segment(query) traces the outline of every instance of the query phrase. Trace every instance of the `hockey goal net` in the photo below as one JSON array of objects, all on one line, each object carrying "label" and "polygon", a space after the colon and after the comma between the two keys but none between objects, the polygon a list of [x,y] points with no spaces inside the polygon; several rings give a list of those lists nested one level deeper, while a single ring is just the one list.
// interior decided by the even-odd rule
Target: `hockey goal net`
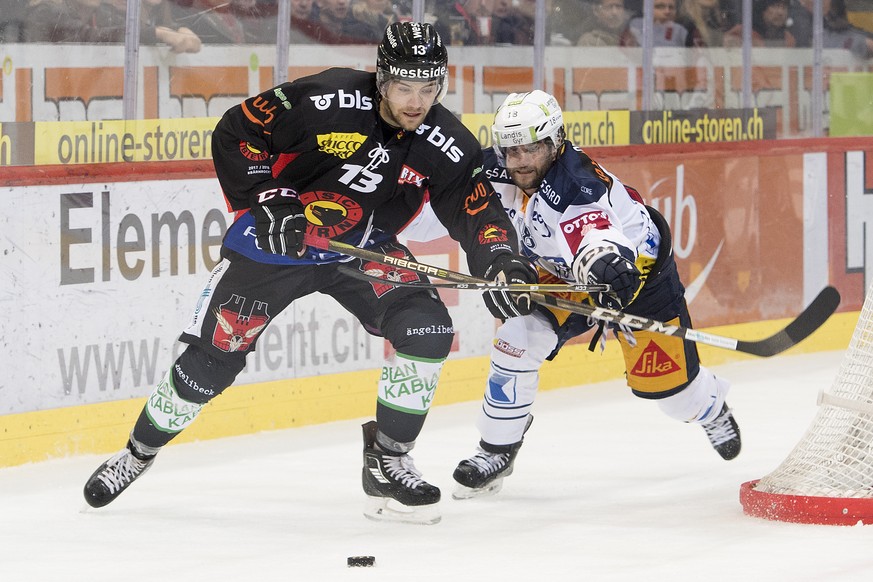
[{"label": "hockey goal net", "polygon": [[819,396],[819,411],[802,439],[777,469],[759,480],[745,483],[740,487],[740,500],[745,514],[766,519],[800,523],[840,525],[873,524],[873,285],[870,286],[850,343],[830,390],[821,392]]}]

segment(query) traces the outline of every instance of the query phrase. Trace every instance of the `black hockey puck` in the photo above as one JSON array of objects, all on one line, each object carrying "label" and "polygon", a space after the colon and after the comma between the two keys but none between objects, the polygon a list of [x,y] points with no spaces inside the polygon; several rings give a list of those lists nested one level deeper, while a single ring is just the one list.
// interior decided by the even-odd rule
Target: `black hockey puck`
[{"label": "black hockey puck", "polygon": [[373,567],[375,564],[375,556],[351,556],[347,558],[347,563],[348,567]]}]

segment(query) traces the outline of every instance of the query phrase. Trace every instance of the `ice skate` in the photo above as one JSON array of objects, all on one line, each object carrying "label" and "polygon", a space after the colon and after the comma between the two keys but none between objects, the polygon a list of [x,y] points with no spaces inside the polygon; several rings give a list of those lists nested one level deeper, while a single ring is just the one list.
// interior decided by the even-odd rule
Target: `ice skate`
[{"label": "ice skate", "polygon": [[102,464],[91,476],[86,483],[84,489],[84,496],[86,501],[91,507],[98,508],[109,504],[137,479],[148,470],[154,461],[154,455],[147,457],[135,453],[133,445],[129,440],[126,447]]},{"label": "ice skate", "polygon": [[452,475],[458,485],[453,493],[452,497],[458,500],[497,494],[501,490],[504,478],[512,474],[514,461],[522,442],[510,445],[500,446],[491,445],[482,442],[473,456],[460,462]]},{"label": "ice skate", "polygon": [[724,403],[719,416],[712,421],[701,425],[713,447],[723,459],[728,460],[734,459],[740,453],[741,447],[741,439],[738,425],[726,403]]},{"label": "ice skate", "polygon": [[410,455],[383,451],[377,448],[375,440],[378,427],[373,420],[363,425],[364,447],[364,464],[362,474],[362,485],[367,497],[364,514],[367,518],[379,521],[391,521],[422,524],[434,524],[439,522],[441,518],[437,505],[440,499],[440,490],[422,479]]}]

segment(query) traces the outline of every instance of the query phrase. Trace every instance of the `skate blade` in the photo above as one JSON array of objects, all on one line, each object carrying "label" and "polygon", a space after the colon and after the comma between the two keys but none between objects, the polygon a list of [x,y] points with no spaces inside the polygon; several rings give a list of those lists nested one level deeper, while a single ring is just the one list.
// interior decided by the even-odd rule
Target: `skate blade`
[{"label": "skate blade", "polygon": [[365,517],[373,521],[407,523],[425,525],[431,525],[440,522],[441,515],[437,504],[418,506],[406,506],[391,498],[367,496],[363,512]]},{"label": "skate blade", "polygon": [[456,500],[462,500],[495,495],[502,489],[503,479],[501,476],[500,478],[496,479],[484,487],[478,488],[471,488],[458,484],[457,485],[455,490],[452,494],[452,498]]}]

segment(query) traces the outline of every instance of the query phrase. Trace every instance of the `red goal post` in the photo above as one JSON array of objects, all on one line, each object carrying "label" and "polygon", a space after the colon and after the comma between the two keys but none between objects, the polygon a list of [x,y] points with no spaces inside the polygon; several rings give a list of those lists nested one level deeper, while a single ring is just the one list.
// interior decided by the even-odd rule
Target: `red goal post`
[{"label": "red goal post", "polygon": [[831,389],[821,391],[818,401],[820,408],[810,427],[794,449],[776,470],[758,480],[742,483],[740,490],[740,500],[745,514],[771,520],[800,523],[834,525],[873,524],[873,284],[867,292],[858,322]]}]

